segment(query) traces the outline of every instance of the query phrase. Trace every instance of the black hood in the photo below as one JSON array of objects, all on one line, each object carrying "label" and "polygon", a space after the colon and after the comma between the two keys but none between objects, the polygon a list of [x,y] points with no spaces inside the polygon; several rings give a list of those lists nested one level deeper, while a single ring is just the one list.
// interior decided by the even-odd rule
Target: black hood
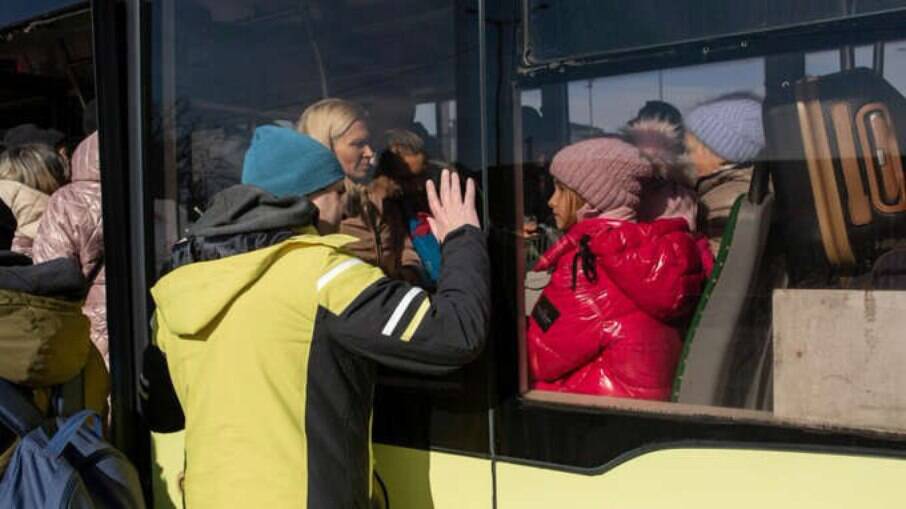
[{"label": "black hood", "polygon": [[188,236],[173,247],[170,260],[162,273],[190,263],[213,260],[247,252],[272,245],[295,235],[300,228],[315,226],[318,219],[318,209],[304,197],[292,196],[278,198],[258,187],[247,185],[236,185],[218,193],[211,199],[205,212],[188,230]]},{"label": "black hood", "polygon": [[74,258],[60,258],[34,265],[29,264],[16,257],[0,257],[9,264],[0,265],[0,290],[9,290],[44,297],[50,297],[76,301],[83,299],[87,293],[89,286],[81,271],[80,265]]},{"label": "black hood", "polygon": [[188,230],[189,237],[217,237],[287,228],[297,228],[316,225],[318,217],[318,209],[303,197],[289,197],[278,198],[258,187],[247,185],[235,185],[217,194],[211,199],[205,212]]}]

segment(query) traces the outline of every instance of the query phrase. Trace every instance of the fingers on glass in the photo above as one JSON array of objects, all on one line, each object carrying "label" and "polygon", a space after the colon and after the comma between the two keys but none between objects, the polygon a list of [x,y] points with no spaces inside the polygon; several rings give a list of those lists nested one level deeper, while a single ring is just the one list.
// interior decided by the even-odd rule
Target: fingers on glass
[{"label": "fingers on glass", "polygon": [[466,191],[465,195],[464,200],[465,205],[469,207],[474,207],[475,203],[475,196],[476,192],[475,187],[475,183],[472,178],[468,178],[466,182]]}]

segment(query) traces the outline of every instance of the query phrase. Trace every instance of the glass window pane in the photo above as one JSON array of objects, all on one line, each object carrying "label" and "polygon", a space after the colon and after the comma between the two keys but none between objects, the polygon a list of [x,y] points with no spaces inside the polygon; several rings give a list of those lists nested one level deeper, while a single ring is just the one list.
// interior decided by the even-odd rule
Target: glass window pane
[{"label": "glass window pane", "polygon": [[[870,387],[880,395],[888,384],[901,383],[887,356],[906,361],[894,334],[882,339],[840,334],[864,307],[834,308],[855,289],[906,290],[906,281],[893,276],[897,246],[906,245],[906,186],[903,174],[906,113],[906,57],[901,40],[884,43],[884,77],[873,72],[874,45],[854,47],[854,69],[841,72],[840,47],[611,76],[577,78],[564,71],[559,83],[519,90],[522,163],[513,174],[519,191],[516,224],[504,229],[516,232],[515,267],[525,268],[516,284],[526,328],[518,327],[522,349],[520,386],[526,399],[682,414],[706,413],[802,426],[824,425],[906,432],[906,421],[898,417],[897,396],[869,397],[858,387]],[[833,315],[843,320],[836,326],[819,330],[776,311],[777,303],[795,308],[805,321]],[[853,354],[875,367],[855,375],[845,360]],[[682,310],[657,307],[652,300],[690,298]],[[557,136],[554,119],[568,117],[569,136]],[[808,346],[821,341],[838,346],[819,354]],[[903,293],[883,293],[887,310]],[[811,401],[796,397],[800,386],[809,386]],[[650,123],[631,128],[638,115]],[[656,231],[674,231],[671,242]],[[657,256],[662,240],[672,247]],[[683,274],[668,275],[675,266],[683,266]],[[869,399],[875,407],[868,412],[861,405]]]},{"label": "glass window pane", "polygon": [[[480,177],[483,167],[478,66],[479,46],[475,7],[472,1],[434,0],[375,1],[291,0],[162,0],[151,3],[149,122],[147,149],[149,192],[154,212],[153,234],[158,278],[165,273],[173,244],[185,236],[215,193],[240,182],[245,154],[256,128],[267,124],[295,129],[302,112],[326,97],[350,100],[365,109],[369,143],[376,153],[367,170],[372,175],[401,169],[391,163],[405,164],[412,173],[434,179],[444,167],[454,166],[467,176]],[[375,439],[409,445],[420,444],[430,432],[432,444],[479,453],[487,451],[487,417],[473,398],[464,395],[479,394],[486,366],[477,362],[448,376],[428,377],[380,369],[375,397],[381,404],[374,418]],[[417,185],[406,188],[414,199],[403,205],[398,224],[407,235],[423,223],[407,221],[421,210],[407,210],[404,205],[422,206]],[[385,152],[390,129],[410,131],[395,137],[405,150],[423,148],[425,157],[406,157],[402,149],[392,158]],[[382,231],[378,252],[393,241],[393,249],[405,252],[409,267],[434,253],[413,253],[415,247],[399,247],[395,234],[386,243]],[[416,426],[422,417],[437,412],[443,414],[429,432]],[[429,287],[428,274],[411,274],[412,278]],[[388,272],[381,256],[368,260]],[[367,258],[367,247],[357,253]]]},{"label": "glass window pane", "polygon": [[478,54],[474,43],[463,50],[456,45],[464,38],[455,32],[457,14],[452,1],[408,2],[390,7],[388,2],[354,2],[347,4],[317,1],[216,2],[211,0],[163,0],[153,4],[150,160],[159,173],[154,173],[155,231],[159,268],[171,246],[202,211],[207,200],[217,192],[239,182],[244,154],[256,125],[273,124],[293,127],[306,107],[324,97],[338,97],[356,102],[367,111],[372,146],[379,151],[384,146],[383,135],[390,128],[405,128],[421,136],[431,160],[455,162],[457,155],[457,76],[466,61]]},{"label": "glass window pane", "polygon": [[544,0],[524,0],[527,4],[530,61],[541,62],[571,57],[597,55],[639,48],[658,46],[799,25],[843,19],[854,16],[906,9],[906,2],[899,0],[867,2],[843,2],[835,0],[816,0],[804,2],[791,2],[784,0],[744,3],[721,0],[689,0],[666,2],[654,0],[645,0],[630,2],[603,2],[596,0],[574,0],[567,2],[552,2]]}]

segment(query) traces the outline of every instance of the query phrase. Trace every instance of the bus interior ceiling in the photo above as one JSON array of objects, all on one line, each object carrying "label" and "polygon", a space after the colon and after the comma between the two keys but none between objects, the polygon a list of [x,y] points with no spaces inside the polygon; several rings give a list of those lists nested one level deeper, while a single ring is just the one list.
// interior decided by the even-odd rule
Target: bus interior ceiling
[{"label": "bus interior ceiling", "polygon": [[45,128],[54,128],[72,137],[83,135],[82,120],[86,104],[94,98],[94,74],[92,50],[91,16],[86,8],[51,18],[39,20],[0,31],[0,132],[23,123],[33,123]]}]

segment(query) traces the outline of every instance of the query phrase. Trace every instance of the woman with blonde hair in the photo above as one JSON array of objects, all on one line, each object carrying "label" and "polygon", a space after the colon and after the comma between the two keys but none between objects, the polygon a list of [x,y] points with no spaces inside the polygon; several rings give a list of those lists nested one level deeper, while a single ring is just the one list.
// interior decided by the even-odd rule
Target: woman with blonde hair
[{"label": "woman with blonde hair", "polygon": [[370,144],[370,134],[367,123],[367,114],[363,108],[355,103],[337,98],[328,98],[313,104],[304,111],[296,126],[298,131],[315,139],[330,149],[336,156],[347,178],[352,181],[361,181],[366,179],[374,157],[374,152]]},{"label": "woman with blonde hair", "polygon": [[349,251],[366,262],[381,267],[389,277],[417,283],[421,276],[421,264],[409,238],[399,202],[402,193],[399,184],[386,175],[372,175],[370,171],[373,165],[374,152],[371,146],[366,112],[360,105],[342,99],[328,98],[307,107],[297,124],[297,130],[313,138],[330,149],[335,154],[346,177],[346,206],[339,232],[355,237],[359,240],[346,246]]},{"label": "woman with blonde hair", "polygon": [[13,251],[31,256],[31,249],[42,216],[47,207],[49,198],[67,179],[66,163],[58,153],[50,147],[42,144],[28,144],[11,147],[0,155],[0,198],[13,212],[18,223],[12,246]]}]

